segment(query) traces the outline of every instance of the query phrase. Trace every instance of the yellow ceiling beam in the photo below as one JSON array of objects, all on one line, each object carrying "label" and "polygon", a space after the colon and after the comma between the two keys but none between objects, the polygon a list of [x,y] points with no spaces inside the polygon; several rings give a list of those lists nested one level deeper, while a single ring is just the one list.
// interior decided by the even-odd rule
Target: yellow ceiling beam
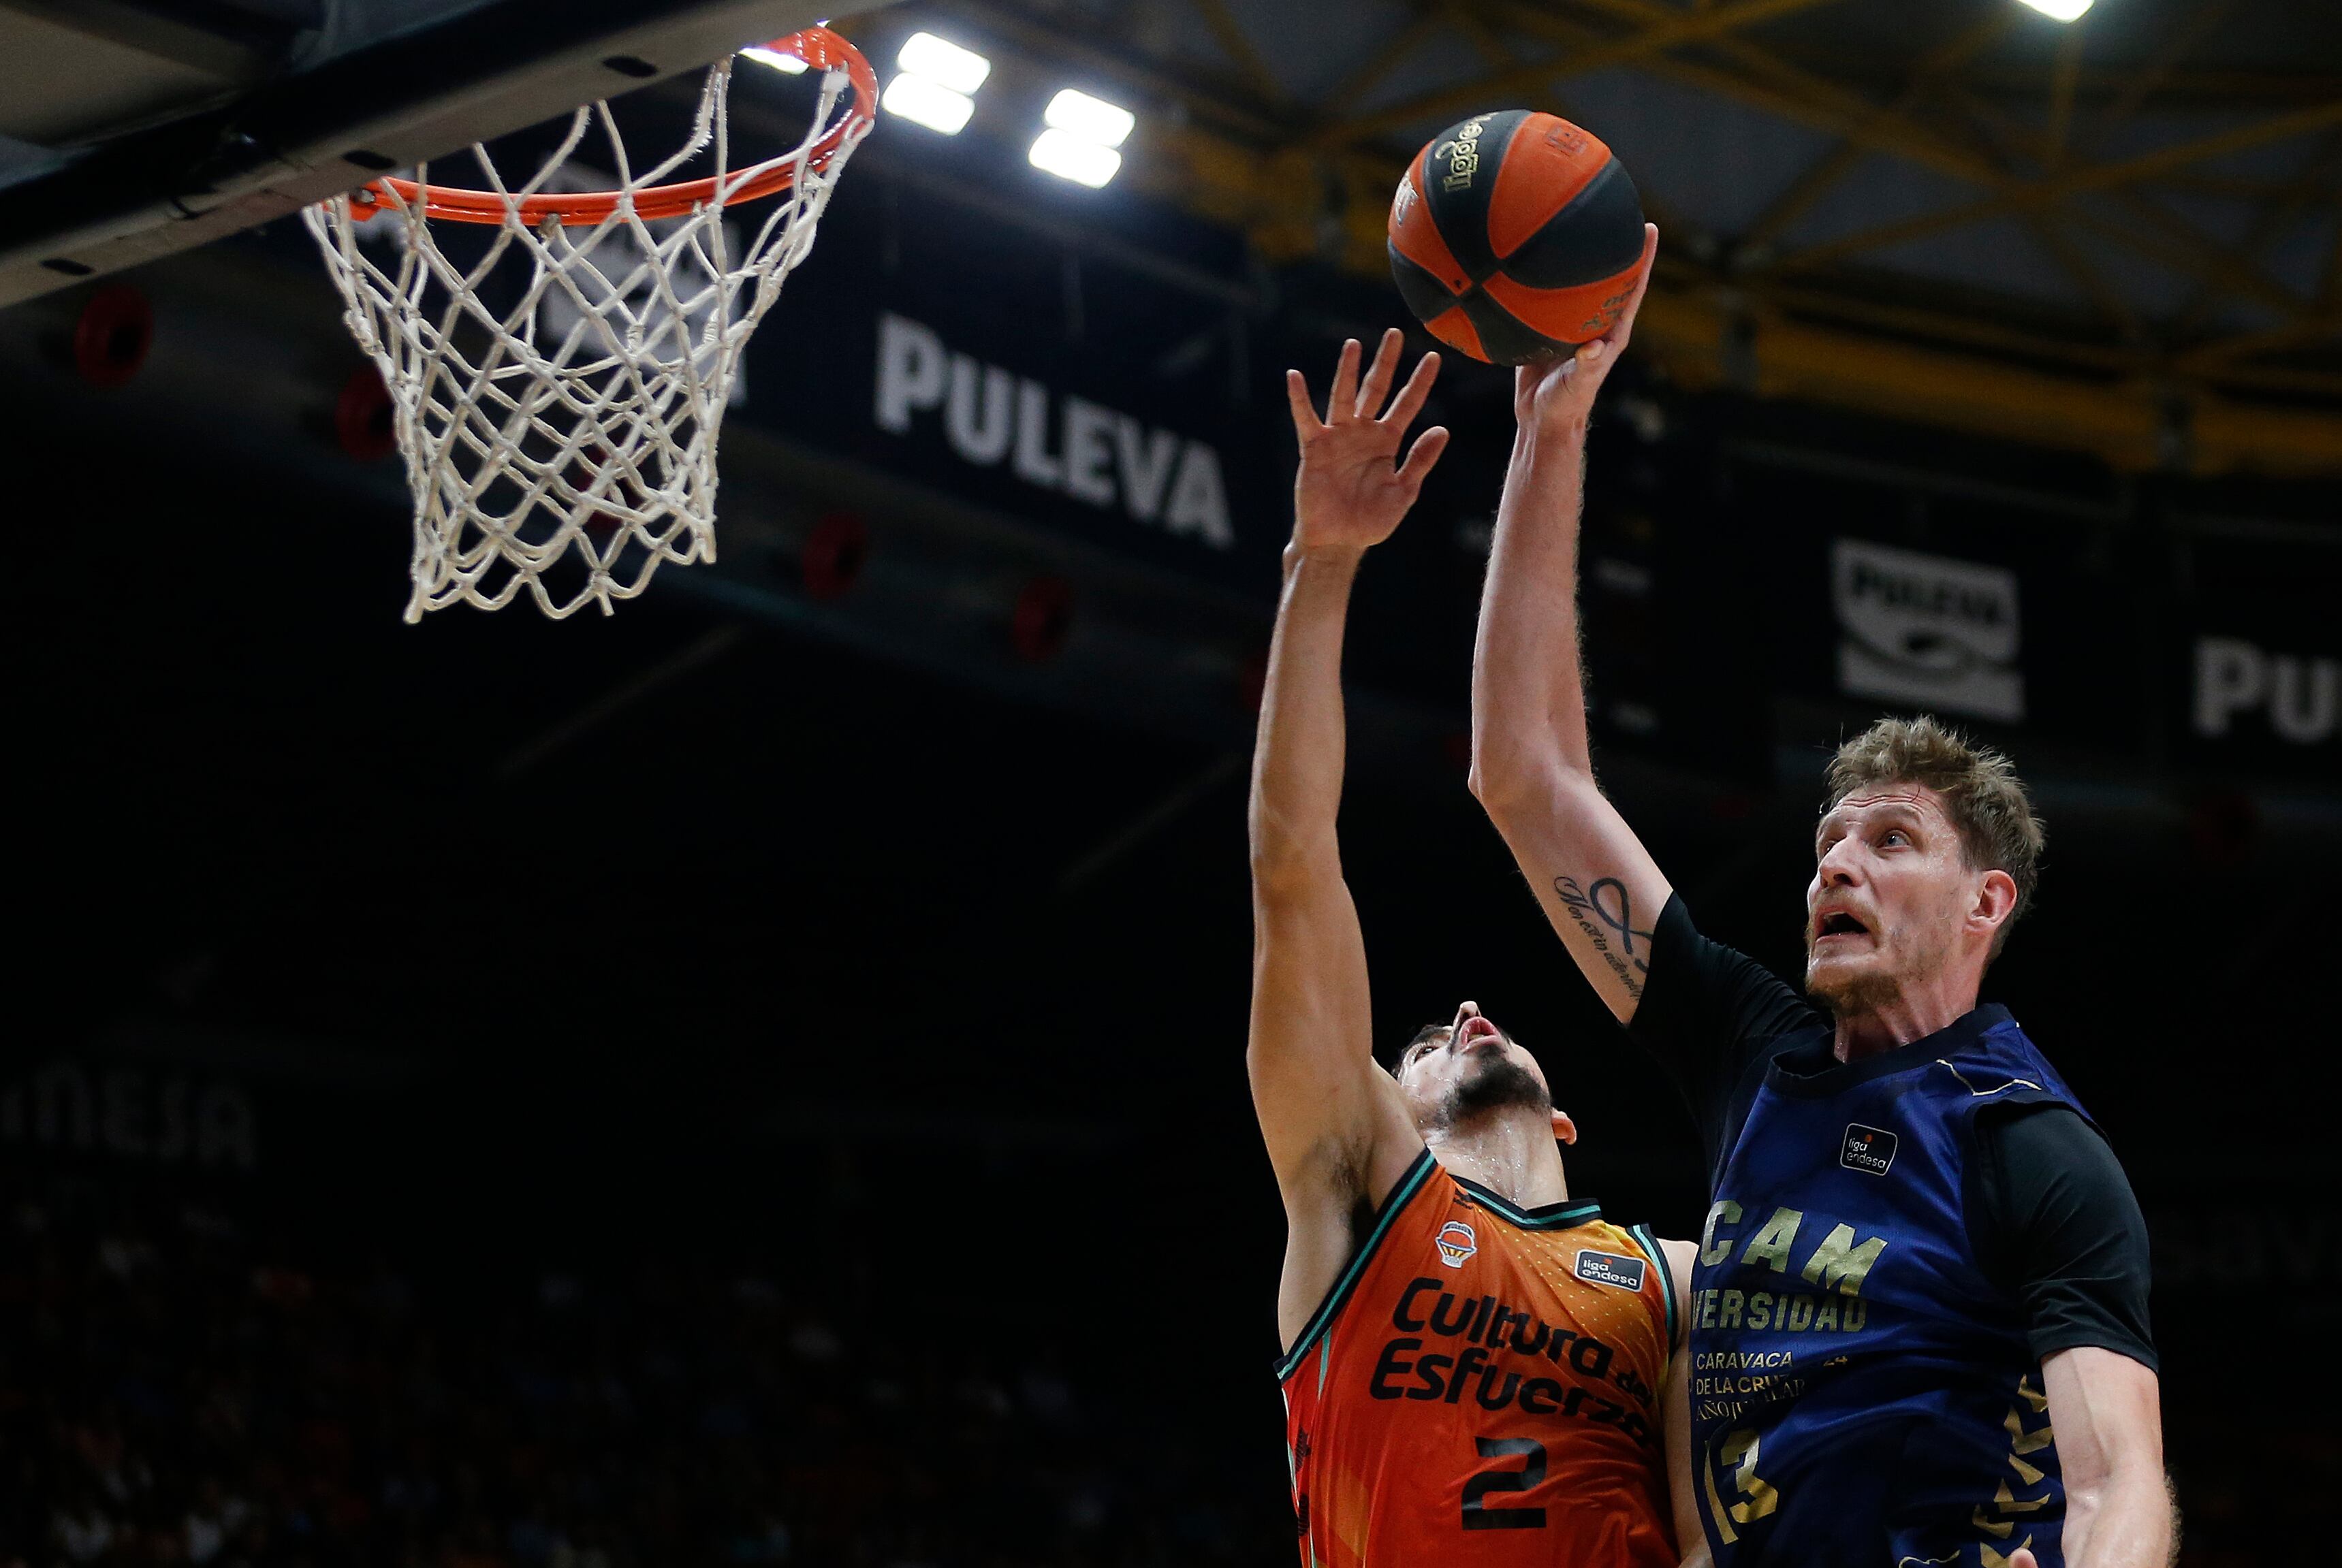
[{"label": "yellow ceiling beam", "polygon": [[1508,67],[1456,85],[1418,95],[1384,109],[1336,121],[1313,135],[1310,145],[1323,151],[1356,144],[1416,123],[1448,119],[1541,90],[1563,78],[1646,58],[1689,44],[1706,41],[1777,18],[1843,0],[1739,0],[1738,4],[1683,12],[1659,11],[1645,29],[1620,37],[1575,47],[1556,58]]},{"label": "yellow ceiling beam", "polygon": [[2177,466],[2201,476],[2248,471],[2287,477],[2342,473],[2342,417],[2314,411],[2239,403],[2200,388],[2189,390],[2146,380],[2095,381],[1972,359],[1768,315],[1745,325],[1699,292],[1653,289],[1638,321],[1634,342],[1688,385],[1712,386],[1731,381],[1724,345],[1735,332],[1746,330],[1753,393],[1913,419],[2015,442],[2094,454],[2120,470],[2139,471]]},{"label": "yellow ceiling beam", "polygon": [[[2012,441],[2094,454],[2125,471],[2154,469],[2173,461],[2168,422],[2175,407],[2187,412],[2177,461],[2194,473],[2334,474],[2342,471],[2342,415],[2236,401],[2197,380],[2157,375],[2149,361],[2117,349],[2076,348],[2074,372],[2026,368],[1947,348],[1927,348],[1802,317],[1839,308],[1853,322],[1975,344],[1979,350],[2055,359],[2062,345],[2014,330],[1914,309],[1866,310],[1828,292],[1782,286],[1777,304],[1762,286],[1743,295],[1753,301],[1753,393],[1878,413]],[[1296,147],[1269,156],[1190,125],[1152,134],[1129,167],[1133,180],[1207,218],[1245,229],[1272,261],[1318,256],[1379,281],[1388,277],[1384,226],[1395,165],[1362,155],[1329,162]],[[1742,328],[1712,284],[1671,267],[1647,301],[1635,343],[1687,385],[1710,387],[1728,382],[1726,341]],[[2207,359],[2201,368],[2217,375],[2223,365]],[[1339,209],[1326,210],[1329,181]],[[1391,315],[1404,311],[1393,292]]]},{"label": "yellow ceiling beam", "polygon": [[2071,166],[2040,179],[2017,183],[1992,196],[1851,234],[1784,255],[1775,265],[1785,269],[1802,268],[2026,209],[2036,209],[2076,195],[2116,189],[2238,151],[2305,135],[2342,122],[2342,99],[2235,127],[2117,162]]},{"label": "yellow ceiling beam", "polygon": [[1190,5],[1204,20],[1218,45],[1242,74],[1243,77],[1267,104],[1281,104],[1286,96],[1280,82],[1235,15],[1227,7],[1224,0],[1190,0]]},{"label": "yellow ceiling beam", "polygon": [[[1919,62],[1897,96],[1865,123],[1871,129],[1893,120],[1903,121],[1937,87],[1980,52],[1998,41],[2015,23],[2017,7],[2003,5]],[[1741,243],[1747,247],[1767,246],[1807,212],[1817,200],[1852,171],[1870,150],[1870,143],[1842,135],[1836,147],[1807,168],[1750,225]]]},{"label": "yellow ceiling beam", "polygon": [[[1713,275],[1671,256],[1638,330],[1636,345],[1694,385],[1725,381],[1726,328],[1753,315],[1754,392],[1912,419],[2005,439],[2096,454],[2121,469],[2148,469],[2175,460],[2196,472],[2342,473],[2342,414],[2264,404],[2236,395],[2254,389],[2342,400],[2342,377],[2237,362],[2249,353],[2294,345],[2329,325],[2324,308],[2307,310],[2283,332],[2174,359],[2145,345],[2067,343],[1970,315],[1864,299],[1807,276],[1743,276],[1728,293]],[[1237,122],[1246,114],[1191,102],[1188,115],[1152,120],[1132,146],[1125,179],[1212,221],[1241,229],[1273,264],[1314,257],[1379,281],[1388,277],[1384,224],[1401,161],[1382,147],[1288,145]],[[2014,178],[1985,154],[1857,95],[1721,34],[1722,46],[1739,59],[1736,71],[1658,53],[1649,68],[1973,181],[2012,206],[2034,206],[2038,183]],[[2318,108],[2111,165],[2065,165],[2060,180],[2117,187],[2217,155],[2217,142],[2292,134],[2342,116],[2342,105]],[[1556,39],[1586,37],[1578,24],[1506,0],[1479,0],[1468,9],[1497,25]],[[1146,66],[1125,69],[1185,102],[1195,91]],[[1650,0],[1591,0],[1616,13],[1647,17]],[[2187,438],[2173,448],[2172,410],[2184,410]],[[1567,73],[1567,64],[1536,66],[1540,84]],[[1745,19],[1752,0],[1712,13]],[[2211,256],[2188,255],[2201,275]]]}]

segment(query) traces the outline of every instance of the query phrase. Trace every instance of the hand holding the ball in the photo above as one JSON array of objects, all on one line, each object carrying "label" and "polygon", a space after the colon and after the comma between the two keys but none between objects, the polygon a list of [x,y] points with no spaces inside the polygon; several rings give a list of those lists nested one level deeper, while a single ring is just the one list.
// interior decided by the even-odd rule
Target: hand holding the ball
[{"label": "hand holding the ball", "polygon": [[1516,371],[1516,416],[1524,432],[1582,433],[1601,385],[1627,345],[1634,322],[1648,285],[1657,242],[1656,226],[1646,224],[1643,255],[1627,298],[1612,326],[1601,335],[1579,345],[1574,354],[1522,365]]},{"label": "hand holding the ball", "polygon": [[[1403,462],[1394,464],[1408,426],[1420,412],[1438,371],[1439,356],[1426,353],[1396,397],[1390,396],[1403,339],[1399,330],[1386,331],[1362,383],[1359,373],[1362,347],[1356,339],[1344,344],[1323,419],[1316,414],[1301,372],[1287,370],[1288,395],[1300,450],[1293,547],[1304,554],[1358,554],[1389,537],[1408,511],[1449,438],[1446,427],[1433,426],[1417,436]],[[1390,406],[1376,417],[1386,397]]]}]

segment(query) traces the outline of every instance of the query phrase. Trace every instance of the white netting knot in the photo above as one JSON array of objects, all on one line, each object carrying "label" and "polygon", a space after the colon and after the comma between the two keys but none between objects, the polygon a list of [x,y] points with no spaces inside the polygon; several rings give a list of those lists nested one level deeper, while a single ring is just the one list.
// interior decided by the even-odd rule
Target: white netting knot
[{"label": "white netting knot", "polygon": [[[811,128],[793,152],[736,170],[728,166],[728,59],[709,69],[686,145],[654,167],[634,171],[606,102],[576,110],[565,136],[525,185],[507,186],[484,145],[472,149],[495,199],[489,223],[450,223],[436,233],[425,204],[451,194],[417,168],[411,199],[384,182],[304,212],[347,305],[346,322],[389,388],[414,506],[413,590],[405,619],[461,601],[494,610],[525,588],[552,617],[639,594],[660,563],[713,560],[717,434],[749,335],[813,245],[817,222],[848,154],[867,128],[867,105],[846,105],[847,72],[826,71]],[[616,199],[596,222],[569,225],[525,204],[578,183],[570,156],[597,126],[610,153]],[[688,160],[712,156],[715,195],[675,215],[644,218],[637,205]],[[744,245],[724,200],[785,167],[791,175]],[[390,245],[371,245],[386,224]]]}]

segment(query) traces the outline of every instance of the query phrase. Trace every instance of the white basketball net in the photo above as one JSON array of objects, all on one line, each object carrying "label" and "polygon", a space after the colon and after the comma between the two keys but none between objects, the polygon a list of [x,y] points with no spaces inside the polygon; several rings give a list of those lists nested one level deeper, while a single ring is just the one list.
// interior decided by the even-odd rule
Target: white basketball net
[{"label": "white basketball net", "polygon": [[[443,251],[422,207],[392,193],[374,217],[338,196],[304,212],[348,306],[345,320],[388,386],[414,505],[413,590],[405,619],[459,602],[498,609],[525,587],[550,617],[638,595],[660,563],[713,561],[717,432],[751,333],[814,243],[818,218],[864,125],[853,127],[825,169],[811,158],[816,143],[843,116],[847,73],[827,71],[811,129],[793,153],[734,172],[727,155],[728,59],[709,70],[688,144],[655,167],[634,170],[606,102],[576,110],[565,140],[525,185],[507,187],[485,146],[473,147],[487,187],[505,199],[499,225],[448,224],[485,239],[485,255],[461,265]],[[711,148],[719,195],[734,193],[776,163],[795,159],[795,180],[778,193],[744,248],[720,199],[674,218],[643,220],[630,199]],[[615,168],[616,211],[591,227],[526,222],[520,203],[537,193],[575,187],[563,167],[596,126]],[[361,246],[386,224],[395,245]]]}]

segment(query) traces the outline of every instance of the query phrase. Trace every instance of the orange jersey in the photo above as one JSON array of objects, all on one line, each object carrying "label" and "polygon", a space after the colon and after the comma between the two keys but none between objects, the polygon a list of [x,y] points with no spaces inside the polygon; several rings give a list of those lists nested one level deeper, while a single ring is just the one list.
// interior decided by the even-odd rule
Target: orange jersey
[{"label": "orange jersey", "polygon": [[1677,1327],[1676,1292],[1662,1253],[1646,1228],[1610,1225],[1591,1201],[1520,1210],[1485,1187],[1446,1173],[1426,1150],[1386,1198],[1360,1249],[1278,1368],[1287,1414],[1288,1462],[1304,1568],[1675,1568],[1657,1397]]}]

